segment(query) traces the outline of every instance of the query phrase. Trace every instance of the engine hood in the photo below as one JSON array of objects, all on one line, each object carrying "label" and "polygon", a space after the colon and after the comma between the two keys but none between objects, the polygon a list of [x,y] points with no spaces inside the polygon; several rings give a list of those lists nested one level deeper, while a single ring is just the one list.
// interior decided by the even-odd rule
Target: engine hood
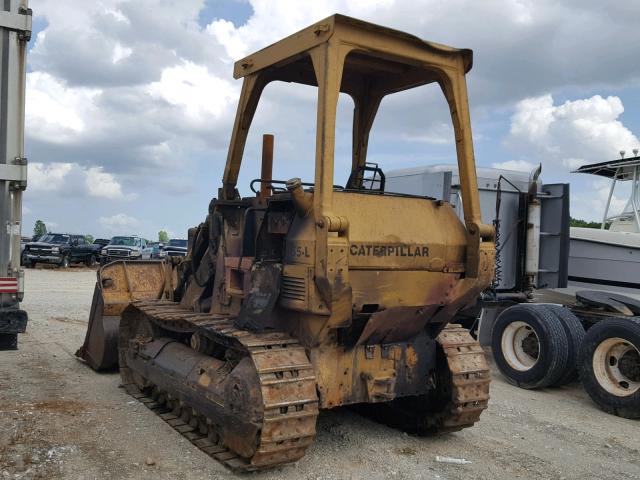
[{"label": "engine hood", "polygon": [[68,244],[53,243],[41,242],[29,242],[25,244],[25,246],[32,247],[45,247],[49,248],[54,247],[58,247],[67,246]]}]

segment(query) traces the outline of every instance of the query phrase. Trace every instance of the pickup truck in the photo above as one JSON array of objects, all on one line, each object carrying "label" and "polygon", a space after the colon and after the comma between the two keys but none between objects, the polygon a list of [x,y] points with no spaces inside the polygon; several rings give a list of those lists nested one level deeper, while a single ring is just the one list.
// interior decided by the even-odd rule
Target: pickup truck
[{"label": "pickup truck", "polygon": [[186,256],[188,247],[188,241],[184,239],[170,239],[163,249],[163,256]]},{"label": "pickup truck", "polygon": [[38,263],[43,263],[56,264],[62,268],[66,268],[72,263],[84,263],[91,268],[98,263],[100,256],[100,245],[88,243],[83,235],[78,235],[51,233],[48,233],[40,238],[35,242],[30,242],[26,244],[23,252],[22,262],[25,267],[33,267]]},{"label": "pickup truck", "polygon": [[151,259],[153,250],[152,248],[147,246],[147,240],[135,235],[133,236],[116,236],[111,239],[108,245],[102,248],[100,259],[103,265],[112,261],[119,260],[146,260]]}]

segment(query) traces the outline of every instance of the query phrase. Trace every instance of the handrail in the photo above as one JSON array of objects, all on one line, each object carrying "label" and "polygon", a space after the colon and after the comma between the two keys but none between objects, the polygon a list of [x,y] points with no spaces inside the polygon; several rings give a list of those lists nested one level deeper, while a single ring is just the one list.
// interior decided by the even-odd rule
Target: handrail
[{"label": "handrail", "polygon": [[[286,185],[287,181],[277,180],[268,180],[257,178],[252,180],[250,184],[250,188],[253,193],[257,194],[260,192],[255,189],[254,184],[258,183],[263,184],[263,183],[276,184],[281,184]],[[301,185],[308,187],[315,187],[315,184],[311,182],[302,182]],[[333,188],[339,190],[344,190],[344,187],[337,185],[333,185]],[[277,189],[282,191],[283,193],[287,191],[286,188],[279,189],[281,188],[276,187]],[[272,186],[272,190],[276,191],[275,190]]]},{"label": "handrail", "polygon": [[618,168],[616,171],[615,175],[613,178],[608,197],[603,216],[603,220],[601,224],[601,229],[605,229],[606,228],[605,224],[608,219],[607,215],[608,215],[609,210],[611,201],[617,180],[617,177],[619,173],[620,169]]},{"label": "handrail", "polygon": [[635,166],[633,174],[633,179],[631,197],[631,204],[632,204],[636,221],[636,226],[640,232],[640,215],[639,208],[637,203],[638,181],[639,181],[638,174],[639,166]]}]

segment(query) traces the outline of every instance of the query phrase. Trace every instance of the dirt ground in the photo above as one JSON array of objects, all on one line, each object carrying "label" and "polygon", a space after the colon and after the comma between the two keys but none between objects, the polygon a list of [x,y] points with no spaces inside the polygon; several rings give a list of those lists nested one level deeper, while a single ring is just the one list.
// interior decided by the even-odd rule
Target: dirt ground
[{"label": "dirt ground", "polygon": [[[19,352],[0,352],[0,479],[209,479],[237,477],[191,445],[153,413],[127,395],[120,387],[118,374],[96,374],[73,356],[84,337],[96,272],[73,267],[67,271],[48,269],[27,270],[26,284],[27,296],[23,305],[31,317],[27,333],[21,336]],[[490,406],[474,428],[437,438],[417,438],[369,421],[345,408],[321,413],[316,442],[300,462],[268,472],[238,477],[261,479],[485,479],[541,478],[560,479],[640,479],[640,423],[611,416],[598,410],[578,384],[554,390],[526,391],[511,387],[494,371]],[[437,463],[437,455],[466,459],[472,463],[463,465]]]}]

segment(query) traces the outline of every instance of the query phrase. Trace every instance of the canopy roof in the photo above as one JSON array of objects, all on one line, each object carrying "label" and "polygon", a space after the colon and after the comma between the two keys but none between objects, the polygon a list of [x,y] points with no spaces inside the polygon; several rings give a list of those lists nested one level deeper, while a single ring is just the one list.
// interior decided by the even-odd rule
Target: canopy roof
[{"label": "canopy roof", "polygon": [[340,43],[354,49],[346,58],[340,91],[352,95],[357,94],[365,81],[372,83],[372,89],[384,94],[396,92],[435,81],[437,77],[432,59],[427,69],[426,57],[436,57],[442,66],[457,64],[461,58],[465,73],[472,68],[472,51],[468,49],[457,49],[424,40],[409,34],[342,15],[336,14],[317,23],[236,62],[234,68],[234,78],[238,79],[257,72],[265,73],[269,81],[279,80],[317,86],[313,65],[308,51],[324,43]]},{"label": "canopy roof", "polygon": [[636,157],[621,159],[598,163],[584,165],[571,173],[584,173],[597,175],[609,178],[615,178],[618,180],[632,180],[634,168],[640,166],[640,156],[636,156]]},{"label": "canopy roof", "polygon": [[[239,61],[234,66],[234,77],[244,79],[228,153],[220,196],[227,201],[237,196],[236,186],[249,129],[263,89],[272,81],[294,82],[318,87],[314,196],[314,211],[318,218],[332,214],[336,112],[340,92],[350,95],[354,104],[352,135],[352,164],[349,188],[361,189],[364,175],[369,134],[379,106],[386,95],[434,82],[438,83],[449,106],[456,144],[465,221],[473,230],[468,239],[472,246],[479,236],[491,241],[494,228],[482,224],[475,168],[465,74],[472,68],[472,52],[422,40],[406,33],[336,14],[312,25]],[[470,263],[478,265],[474,257]]]}]

